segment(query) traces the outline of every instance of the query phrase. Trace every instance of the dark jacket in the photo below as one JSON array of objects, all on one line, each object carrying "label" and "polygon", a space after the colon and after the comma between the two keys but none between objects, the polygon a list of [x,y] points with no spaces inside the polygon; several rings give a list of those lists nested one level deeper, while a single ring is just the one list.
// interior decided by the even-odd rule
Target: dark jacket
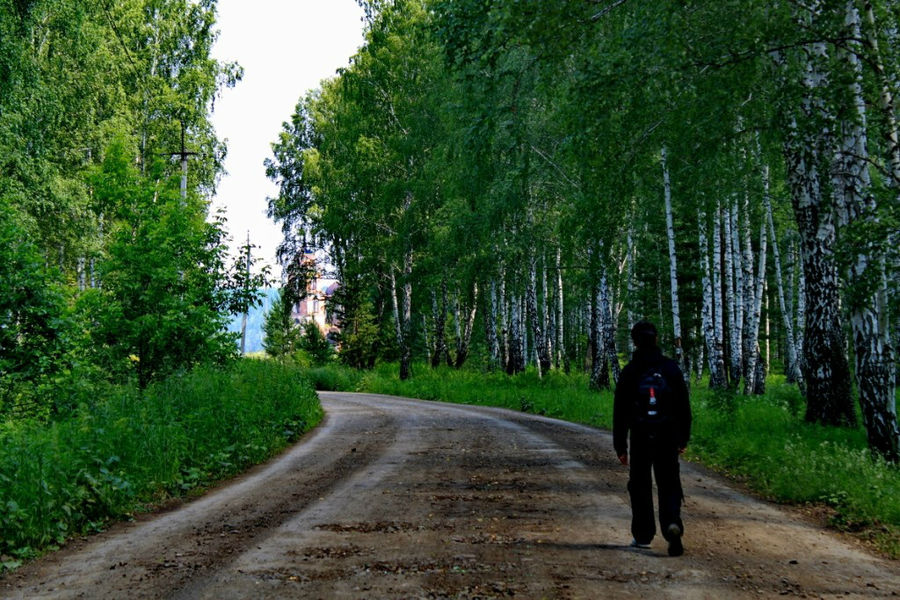
[{"label": "dark jacket", "polygon": [[634,429],[635,423],[634,409],[636,405],[635,398],[641,380],[650,368],[658,368],[669,386],[671,405],[671,420],[667,423],[666,440],[676,448],[685,448],[690,438],[691,424],[692,419],[688,393],[681,370],[676,362],[664,356],[658,346],[651,349],[635,351],[632,360],[622,371],[616,386],[613,415],[613,438],[615,450],[618,456],[626,455],[628,448],[628,432]]}]

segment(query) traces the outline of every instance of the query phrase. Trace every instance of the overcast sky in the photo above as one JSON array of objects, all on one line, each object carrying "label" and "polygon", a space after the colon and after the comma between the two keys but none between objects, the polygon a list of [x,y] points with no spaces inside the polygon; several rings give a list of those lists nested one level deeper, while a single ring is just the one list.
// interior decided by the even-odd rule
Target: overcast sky
[{"label": "overcast sky", "polygon": [[270,145],[276,138],[283,122],[289,120],[297,101],[307,90],[319,87],[320,80],[333,76],[338,68],[345,66],[362,43],[362,11],[353,0],[218,0],[218,25],[220,34],[213,53],[219,60],[236,61],[244,68],[244,76],[234,89],[225,89],[216,104],[212,119],[219,137],[227,139],[228,155],[225,164],[227,172],[220,184],[211,210],[225,207],[233,248],[244,244],[249,230],[251,242],[260,247],[256,252],[271,267],[274,275],[281,275],[275,260],[275,248],[282,239],[280,228],[265,216],[266,198],[276,194],[276,187],[266,178],[263,161],[272,154]]}]

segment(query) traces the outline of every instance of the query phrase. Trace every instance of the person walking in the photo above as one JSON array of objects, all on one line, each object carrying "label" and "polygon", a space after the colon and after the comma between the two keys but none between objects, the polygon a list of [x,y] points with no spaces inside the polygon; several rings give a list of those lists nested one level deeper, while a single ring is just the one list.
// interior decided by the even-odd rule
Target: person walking
[{"label": "person walking", "polygon": [[660,530],[668,543],[668,555],[682,556],[684,527],[681,517],[683,494],[680,478],[679,455],[683,453],[689,442],[692,418],[688,392],[681,370],[676,362],[664,356],[658,346],[658,334],[655,326],[647,321],[640,321],[632,328],[631,335],[636,349],[631,360],[621,372],[615,391],[613,415],[613,442],[615,451],[621,463],[630,467],[628,487],[632,509],[632,546],[648,548],[656,533],[653,505],[651,470],[655,477],[658,493]]}]

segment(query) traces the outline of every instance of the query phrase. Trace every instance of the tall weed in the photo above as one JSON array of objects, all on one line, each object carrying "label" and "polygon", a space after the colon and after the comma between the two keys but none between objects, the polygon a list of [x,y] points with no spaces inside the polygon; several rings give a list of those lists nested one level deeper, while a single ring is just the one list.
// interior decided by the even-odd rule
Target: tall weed
[{"label": "tall weed", "polygon": [[101,528],[108,520],[125,516],[146,504],[183,494],[237,472],[272,455],[319,422],[322,414],[316,394],[297,368],[271,361],[244,360],[222,369],[204,367],[152,384],[141,394],[132,387],[107,387],[101,396],[79,406],[64,421],[12,421],[0,424],[0,554],[4,567],[14,567],[23,559],[64,542],[70,535]]}]

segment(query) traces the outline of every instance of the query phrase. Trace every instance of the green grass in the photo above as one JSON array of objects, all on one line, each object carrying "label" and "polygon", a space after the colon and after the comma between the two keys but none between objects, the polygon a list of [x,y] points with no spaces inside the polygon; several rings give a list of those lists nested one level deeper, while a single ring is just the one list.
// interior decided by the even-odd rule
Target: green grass
[{"label": "green grass", "polygon": [[143,507],[185,494],[236,473],[271,456],[318,423],[323,413],[313,389],[297,368],[270,361],[243,360],[225,369],[203,368],[151,385],[141,396],[131,387],[108,387],[88,404],[82,404],[65,421],[10,421],[0,425],[0,570],[17,566],[23,560],[61,544],[70,536],[102,528],[109,520],[124,517]]},{"label": "green grass", "polygon": [[[694,426],[687,458],[703,463],[743,483],[762,496],[783,503],[827,507],[832,525],[871,541],[881,551],[894,558],[900,557],[900,469],[869,453],[863,428],[846,429],[808,424],[803,421],[804,401],[795,387],[785,384],[782,377],[771,377],[764,397],[745,397],[729,393],[712,393],[705,382],[692,386]],[[341,374],[347,370],[335,366],[323,367],[317,376],[332,383],[331,389],[371,392],[458,403],[497,406],[560,418],[601,428],[612,427],[612,392],[590,392],[585,374],[564,375],[554,371],[541,380],[533,370],[513,377],[503,374],[443,368],[435,370],[417,364],[409,381],[398,380],[396,365],[384,365],[364,374]],[[347,387],[334,386],[342,380],[348,383]]]}]

